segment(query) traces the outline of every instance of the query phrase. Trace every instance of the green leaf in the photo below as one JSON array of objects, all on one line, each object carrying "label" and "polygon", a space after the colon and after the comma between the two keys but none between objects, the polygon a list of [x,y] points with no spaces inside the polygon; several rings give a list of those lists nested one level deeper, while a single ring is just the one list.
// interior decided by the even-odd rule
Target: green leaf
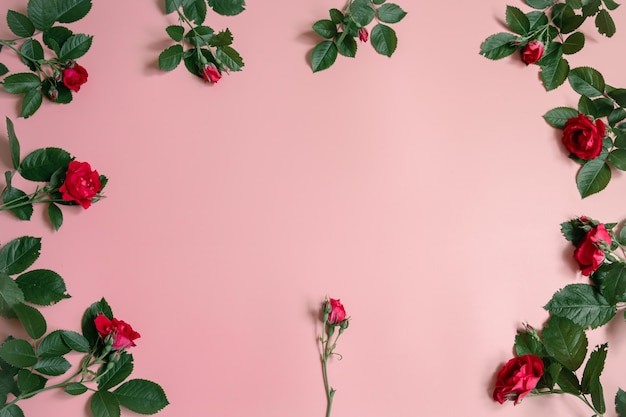
[{"label": "green leaf", "polygon": [[101,300],[92,304],[85,312],[82,319],[81,324],[83,336],[89,341],[90,346],[94,346],[100,338],[99,334],[95,327],[94,321],[97,315],[101,313],[111,320],[113,319],[113,314],[109,305],[103,297]]},{"label": "green leaf", "polygon": [[563,129],[566,122],[571,118],[577,117],[579,113],[576,109],[571,108],[567,107],[557,107],[547,112],[543,117],[550,126],[560,129]]},{"label": "green leaf", "polygon": [[20,144],[15,132],[13,122],[7,116],[6,118],[7,128],[11,158],[14,169],[18,170],[20,163]]},{"label": "green leaf", "polygon": [[208,0],[209,6],[217,13],[221,15],[227,16],[231,16],[239,14],[245,10],[245,0]]},{"label": "green leaf", "polygon": [[24,301],[24,297],[22,292],[14,281],[7,275],[3,273],[0,273],[0,315],[7,318],[12,318],[16,317],[12,307]]},{"label": "green leaf", "polygon": [[46,30],[52,27],[56,20],[58,15],[57,8],[57,0],[29,0],[27,10],[28,16],[37,29]]},{"label": "green leaf", "polygon": [[603,0],[604,3],[606,8],[609,10],[614,10],[618,8],[619,6],[620,5],[613,0]]},{"label": "green leaf", "polygon": [[65,343],[62,337],[62,330],[55,330],[47,335],[42,339],[37,347],[37,355],[41,358],[48,358],[59,357],[68,353],[71,351],[70,347]]},{"label": "green leaf", "polygon": [[527,331],[518,331],[518,332],[515,338],[515,352],[517,356],[522,356],[526,354],[532,354],[540,357],[544,356],[544,349],[543,344],[539,338],[534,334]]},{"label": "green leaf", "polygon": [[51,148],[41,148],[34,151],[27,155],[22,162],[19,171],[22,177],[31,181],[48,182],[56,171],[60,169],[66,169],[72,159],[71,155],[63,149],[50,147]]},{"label": "green leaf", "polygon": [[16,282],[24,294],[26,301],[37,305],[46,306],[54,304],[63,299],[71,297],[66,292],[66,287],[63,278],[54,271],[43,269],[38,269],[24,273],[17,278]]},{"label": "green leaf", "polygon": [[561,389],[566,392],[571,394],[576,395],[580,394],[580,385],[578,379],[574,373],[567,368],[563,368],[559,374],[556,382]]},{"label": "green leaf", "polygon": [[136,413],[145,414],[155,414],[169,404],[164,391],[159,385],[151,381],[140,379],[133,379],[125,383],[115,390],[114,392],[121,405]]},{"label": "green leaf", "polygon": [[177,10],[178,8],[182,7],[182,0],[165,0],[165,8],[166,14],[169,14]]},{"label": "green leaf", "polygon": [[567,319],[561,317],[553,316],[548,320],[546,328],[545,326],[542,333],[545,348],[548,354],[557,360],[570,370],[574,371],[582,365],[586,355],[588,342],[584,330],[579,326]]},{"label": "green leaf", "polygon": [[52,376],[58,376],[63,374],[68,371],[72,367],[69,361],[62,357],[50,357],[48,358],[42,358],[34,365],[33,369],[38,372],[45,375]]},{"label": "green leaf", "polygon": [[608,121],[610,126],[615,127],[616,124],[626,119],[626,111],[622,108],[615,108],[608,116]]},{"label": "green leaf", "polygon": [[27,236],[25,236],[12,240],[0,249],[0,272],[1,272],[11,275],[21,273],[33,264],[39,256],[41,247],[41,239]]},{"label": "green leaf", "polygon": [[120,408],[118,400],[115,395],[107,391],[98,391],[93,394],[90,403],[90,407],[93,417],[120,417]]},{"label": "green leaf", "polygon": [[192,21],[197,25],[202,25],[206,17],[207,7],[206,0],[182,0],[183,10],[188,19]]},{"label": "green leaf", "polygon": [[562,45],[562,49],[564,54],[573,54],[579,52],[584,47],[585,41],[585,35],[581,32],[575,32],[568,36]]},{"label": "green leaf", "polygon": [[593,100],[594,105],[597,113],[591,114],[594,118],[601,118],[609,116],[614,109],[613,101],[607,98],[602,97]]},{"label": "green leaf", "polygon": [[350,7],[349,15],[351,20],[355,23],[358,28],[364,27],[371,23],[375,16],[375,11],[372,6],[370,0],[353,0],[353,1]]},{"label": "green leaf", "polygon": [[626,417],[626,392],[619,388],[616,394],[615,400],[616,406],[616,410],[619,416],[620,417]]},{"label": "green leaf", "polygon": [[88,14],[91,9],[92,5],[91,0],[57,0],[57,6],[58,14],[57,21],[63,23],[72,23],[77,21],[83,18]]},{"label": "green leaf", "polygon": [[30,71],[36,71],[38,67],[34,64],[37,62],[44,59],[44,54],[43,49],[40,43],[35,39],[26,39],[23,43],[20,49],[21,57],[22,62],[29,67]]},{"label": "green leaf", "polygon": [[590,387],[594,384],[599,383],[599,379],[604,367],[607,354],[607,349],[608,345],[606,343],[595,347],[597,348],[591,353],[584,370],[581,384],[582,392],[585,393],[590,393]]},{"label": "green leaf", "polygon": [[559,27],[564,34],[572,32],[582,25],[585,19],[585,17],[576,14],[573,9],[569,6],[563,5],[562,11],[555,13],[553,8],[554,22],[558,28]]},{"label": "green leaf", "polygon": [[39,375],[35,374],[28,370],[23,369],[18,372],[17,385],[20,391],[20,395],[24,398],[28,398],[32,396],[27,394],[44,388],[47,381],[47,379]]},{"label": "green leaf", "polygon": [[386,0],[372,0],[372,3],[376,5],[380,5],[384,3],[385,3]]},{"label": "green leaf", "polygon": [[613,89],[609,90],[607,87],[607,92],[608,96],[612,98],[614,100],[622,107],[626,108],[626,89],[621,88]]},{"label": "green leaf", "polygon": [[617,262],[610,264],[602,265],[594,274],[594,280],[597,280],[600,290],[602,294],[610,304],[614,305],[619,302],[626,301],[626,265],[622,263]]},{"label": "green leaf", "polygon": [[12,307],[27,333],[32,339],[37,339],[43,336],[47,329],[47,324],[42,314],[37,309],[19,302]]},{"label": "green leaf", "polygon": [[158,65],[161,70],[166,71],[170,71],[174,69],[179,65],[182,58],[183,52],[183,47],[178,44],[170,47],[164,50],[159,56],[158,61]]},{"label": "green leaf", "polygon": [[72,350],[78,352],[85,353],[90,350],[90,346],[89,342],[85,337],[78,333],[73,331],[64,330],[61,332],[61,336],[66,345]]},{"label": "green leaf", "polygon": [[7,23],[10,30],[17,36],[21,38],[25,38],[29,37],[33,35],[35,31],[35,27],[28,17],[18,12],[12,10],[8,10],[7,15]]},{"label": "green leaf", "polygon": [[616,32],[616,27],[614,22],[611,16],[606,10],[602,9],[596,16],[595,20],[595,24],[597,28],[599,33],[608,37],[612,37]]},{"label": "green leaf", "polygon": [[24,417],[23,411],[17,405],[13,404],[11,404],[4,408],[0,411],[0,417]]},{"label": "green leaf", "polygon": [[80,383],[69,383],[64,390],[67,394],[74,395],[80,395],[86,392],[88,389],[86,386]]},{"label": "green leaf", "polygon": [[[396,23],[400,21],[405,17],[407,13],[399,6],[395,4],[391,3],[386,3],[381,6],[377,11],[378,19],[382,22],[391,24]],[[529,19],[520,11],[523,17],[522,22],[524,18],[530,27]]]},{"label": "green leaf", "polygon": [[592,399],[592,403],[597,412],[601,415],[605,414],[606,408],[603,390],[602,386],[599,380],[590,386],[590,392]]},{"label": "green leaf", "polygon": [[622,149],[615,149],[609,153],[608,161],[619,170],[626,171],[626,150]]},{"label": "green leaf", "polygon": [[132,372],[134,367],[132,355],[125,352],[120,354],[119,360],[114,363],[112,368],[105,372],[107,368],[107,364],[103,364],[103,365],[98,372],[98,375],[101,375],[98,381],[98,390],[108,390],[123,382]]},{"label": "green leaf", "polygon": [[530,24],[530,32],[538,29],[541,27],[548,25],[549,20],[547,16],[544,12],[540,11],[532,11],[526,14],[526,15],[529,20]]},{"label": "green leaf", "polygon": [[595,15],[599,10],[600,5],[601,7],[601,0],[585,0],[583,1],[582,2],[582,8],[583,16],[585,17],[589,17]]},{"label": "green leaf", "polygon": [[[355,38],[349,36],[345,36],[342,42],[336,44],[339,53],[344,56],[349,57],[355,57],[357,50],[357,44]],[[342,36],[339,32],[338,37]]]},{"label": "green leaf", "polygon": [[582,199],[601,191],[607,186],[611,178],[611,172],[609,167],[603,159],[596,158],[585,163],[580,169],[576,178],[577,186]]},{"label": "green leaf", "polygon": [[[23,191],[18,189],[11,186],[5,189],[2,194],[2,199],[5,204],[12,203],[28,203],[28,195]],[[18,219],[23,220],[30,220],[33,213],[33,203],[29,203],[16,207],[9,209]]]},{"label": "green leaf", "polygon": [[63,221],[63,214],[61,210],[57,205],[53,203],[49,203],[47,212],[51,223],[55,231],[58,231],[62,225]]},{"label": "green leaf", "polygon": [[4,64],[0,63],[0,76],[2,76],[8,73],[9,71],[9,69]]},{"label": "green leaf", "polygon": [[578,93],[590,97],[602,96],[606,86],[602,74],[590,67],[578,67],[571,70],[568,77],[571,87]]},{"label": "green leaf", "polygon": [[[608,303],[604,297],[600,294],[596,288],[588,284],[570,284],[565,287],[554,294],[552,298],[544,308],[550,312],[553,316],[567,318],[584,329],[591,328],[595,328],[605,324],[613,318],[616,312],[616,308]],[[567,367],[571,370],[575,370],[574,369]]]},{"label": "green leaf", "polygon": [[530,22],[528,18],[519,8],[511,6],[507,6],[506,11],[506,22],[512,32],[522,35],[524,35],[528,33],[530,29]]},{"label": "green leaf", "polygon": [[492,60],[496,60],[504,58],[514,53],[519,47],[513,43],[519,39],[515,35],[508,33],[502,32],[490,36],[483,42],[479,53],[485,57]]},{"label": "green leaf", "polygon": [[60,26],[56,26],[44,32],[43,37],[43,41],[50,49],[54,50],[57,55],[60,55],[61,48],[65,43],[73,34],[73,32],[67,28]]},{"label": "green leaf", "polygon": [[545,9],[551,6],[554,2],[554,0],[526,0],[526,2],[529,6],[534,8],[537,9]]},{"label": "green leaf", "polygon": [[378,23],[380,24],[375,25],[372,31],[371,36],[371,42],[375,50],[380,54],[389,57],[393,54],[396,49],[397,45],[397,38],[396,34],[394,30],[388,26]]},{"label": "green leaf", "polygon": [[337,33],[336,25],[333,21],[324,19],[323,20],[319,20],[313,24],[312,29],[320,36],[327,39],[332,39]]},{"label": "green leaf", "polygon": [[41,91],[38,89],[33,89],[26,92],[22,101],[20,116],[26,119],[32,115],[38,110],[42,103],[43,97]]},{"label": "green leaf", "polygon": [[93,37],[83,34],[76,34],[70,36],[65,42],[61,48],[59,58],[61,60],[74,60],[79,58],[86,54],[92,45]]},{"label": "green leaf", "polygon": [[324,70],[328,68],[333,65],[337,57],[337,47],[333,41],[327,40],[319,43],[315,46],[311,54],[311,66],[314,73],[320,71]]},{"label": "green leaf", "polygon": [[330,17],[333,23],[338,24],[342,23],[344,19],[344,17],[343,13],[339,10],[335,8],[333,8],[329,10]]},{"label": "green leaf", "polygon": [[558,60],[556,65],[545,65],[541,67],[541,77],[543,81],[545,89],[548,91],[552,90],[563,84],[566,79],[569,72],[569,65],[566,60],[562,58]]},{"label": "green leaf", "polygon": [[578,112],[582,114],[590,115],[595,117],[596,112],[597,114],[597,109],[594,102],[589,98],[586,96],[582,95],[579,100],[578,105]]},{"label": "green leaf", "polygon": [[176,25],[171,25],[166,28],[166,30],[167,34],[171,37],[170,38],[177,42],[178,42],[182,41],[184,34],[184,29],[182,26]]},{"label": "green leaf", "polygon": [[37,88],[41,86],[41,81],[39,77],[34,74],[30,73],[15,73],[17,74],[12,74],[4,78],[3,83],[3,87],[8,93],[15,94],[23,94],[29,91]]},{"label": "green leaf", "polygon": [[227,67],[233,71],[240,71],[244,64],[243,60],[239,54],[236,50],[229,46],[222,47],[218,47],[216,50],[216,59],[220,61],[223,65]]},{"label": "green leaf", "polygon": [[12,339],[4,342],[0,347],[0,357],[9,364],[18,368],[26,368],[34,365],[37,361],[33,348],[28,341],[21,339]]}]

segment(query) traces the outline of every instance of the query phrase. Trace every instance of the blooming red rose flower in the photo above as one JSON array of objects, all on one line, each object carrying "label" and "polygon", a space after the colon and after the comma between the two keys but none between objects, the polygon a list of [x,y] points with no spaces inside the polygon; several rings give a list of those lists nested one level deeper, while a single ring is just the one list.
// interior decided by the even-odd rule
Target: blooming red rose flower
[{"label": "blooming red rose flower", "polygon": [[118,350],[129,347],[136,346],[134,340],[140,337],[140,334],[132,329],[131,325],[121,320],[114,319],[110,320],[103,314],[100,314],[94,319],[94,323],[98,332],[103,339],[106,339],[109,335],[113,341],[112,348]]},{"label": "blooming red rose flower", "polygon": [[530,354],[515,357],[508,361],[498,373],[496,379],[496,385],[493,395],[493,399],[501,404],[508,400],[515,401],[515,405],[519,403],[531,390],[535,388],[544,372],[544,364],[540,357]]},{"label": "blooming red rose flower", "polygon": [[528,65],[538,62],[541,58],[544,52],[544,47],[542,43],[536,40],[533,40],[525,45],[521,53],[522,61]]},{"label": "blooming red rose flower", "polygon": [[63,84],[69,89],[75,92],[79,91],[81,85],[87,82],[88,74],[85,68],[75,63],[73,66],[64,69],[62,74]]},{"label": "blooming red rose flower", "polygon": [[601,241],[605,243],[608,247],[612,244],[612,240],[610,234],[602,223],[596,227],[592,228],[579,243],[574,252],[574,258],[578,263],[583,275],[588,276],[599,268],[602,264],[605,258],[604,252],[598,247]]},{"label": "blooming red rose flower", "polygon": [[331,310],[328,317],[328,322],[332,324],[339,323],[345,319],[346,313],[344,308],[339,299],[334,299],[330,298],[330,306]]},{"label": "blooming red rose flower", "polygon": [[366,28],[362,28],[358,30],[358,33],[360,41],[365,42],[367,42],[369,37],[369,34]]},{"label": "blooming red rose flower", "polygon": [[68,166],[64,183],[59,189],[62,195],[62,199],[66,201],[72,201],[78,203],[85,209],[90,207],[93,198],[101,191],[102,187],[98,172],[92,171],[89,163],[83,162],[71,161]]},{"label": "blooming red rose flower", "polygon": [[594,124],[589,117],[583,114],[579,114],[578,116],[568,119],[564,125],[562,141],[565,146],[571,153],[584,160],[590,160],[595,158],[602,152],[603,141],[606,131],[605,124],[598,118]]},{"label": "blooming red rose flower", "polygon": [[216,83],[220,80],[221,76],[221,75],[217,68],[212,64],[206,64],[202,70],[202,76],[205,81],[210,82]]}]

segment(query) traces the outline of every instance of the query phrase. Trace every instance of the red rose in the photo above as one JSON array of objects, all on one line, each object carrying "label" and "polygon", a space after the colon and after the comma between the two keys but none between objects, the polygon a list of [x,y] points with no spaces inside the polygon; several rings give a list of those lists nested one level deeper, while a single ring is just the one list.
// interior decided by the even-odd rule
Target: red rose
[{"label": "red rose", "polygon": [[109,335],[113,341],[112,348],[118,350],[129,347],[136,346],[134,340],[140,337],[140,334],[133,330],[131,326],[123,321],[115,319],[109,320],[105,315],[100,314],[95,318],[94,323],[98,332],[103,339],[106,339]]},{"label": "red rose", "polygon": [[98,172],[92,171],[89,163],[83,162],[71,161],[69,164],[64,184],[58,189],[62,194],[62,200],[71,201],[78,203],[85,209],[89,208],[93,199],[102,188]]},{"label": "red rose", "polygon": [[360,41],[365,42],[369,41],[368,40],[369,34],[366,28],[362,28],[358,30],[358,33]]},{"label": "red rose", "polygon": [[582,114],[577,115],[579,116],[568,119],[565,124],[563,131],[562,141],[565,146],[571,153],[584,160],[590,160],[595,158],[601,153],[603,144],[603,139],[605,135],[605,126],[602,120],[598,119],[593,123],[588,116]]},{"label": "red rose", "polygon": [[521,53],[522,57],[522,61],[528,65],[533,64],[539,61],[542,56],[544,51],[544,47],[542,43],[536,40],[534,40],[526,44]]},{"label": "red rose", "polygon": [[600,242],[604,242],[605,245],[610,246],[612,242],[611,236],[603,224],[599,224],[598,226],[590,230],[578,245],[574,252],[574,258],[578,263],[583,275],[588,276],[600,267],[605,259],[605,255],[602,249],[599,248]]},{"label": "red rose", "polygon": [[508,400],[515,401],[515,405],[521,401],[531,390],[535,388],[544,372],[544,365],[542,359],[532,354],[528,354],[522,356],[511,358],[497,374],[496,385],[493,395],[493,399],[501,404]]},{"label": "red rose", "polygon": [[202,71],[202,76],[205,81],[210,82],[216,83],[220,80],[221,76],[221,75],[217,68],[212,64],[209,64],[205,65]]},{"label": "red rose", "polygon": [[335,300],[335,299],[330,298],[330,308],[331,310],[328,317],[328,321],[330,324],[334,324],[342,322],[346,318],[346,313],[344,308],[339,299]]},{"label": "red rose", "polygon": [[72,67],[64,68],[62,76],[63,82],[66,87],[71,90],[77,92],[80,90],[81,85],[87,82],[88,74],[85,68],[75,63]]}]

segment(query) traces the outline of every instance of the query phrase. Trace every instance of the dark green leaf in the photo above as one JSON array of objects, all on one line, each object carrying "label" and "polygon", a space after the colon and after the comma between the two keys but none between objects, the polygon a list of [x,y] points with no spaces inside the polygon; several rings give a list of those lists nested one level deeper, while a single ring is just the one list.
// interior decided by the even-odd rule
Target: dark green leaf
[{"label": "dark green leaf", "polygon": [[0,249],[0,272],[1,272],[11,275],[21,273],[33,264],[39,256],[41,247],[41,239],[27,236],[24,236],[8,242],[5,246]]},{"label": "dark green leaf", "polygon": [[197,25],[202,25],[206,17],[207,9],[207,5],[206,0],[182,0],[184,14],[186,15],[188,19],[192,21]]},{"label": "dark green leaf", "polygon": [[589,67],[576,67],[578,68],[571,69],[568,77],[571,87],[578,93],[590,97],[602,96],[604,94],[605,86],[604,78],[601,73],[594,69]]},{"label": "dark green leaf", "polygon": [[89,351],[90,347],[89,341],[83,336],[78,333],[73,331],[64,330],[61,332],[61,336],[66,345],[72,350],[78,352],[85,353]]},{"label": "dark green leaf", "polygon": [[63,278],[54,271],[43,269],[37,269],[25,273],[19,276],[16,281],[20,288],[23,292],[26,300],[31,303],[39,305],[46,306],[56,303],[60,300],[71,297],[66,292],[66,287]]},{"label": "dark green leaf", "polygon": [[50,357],[48,358],[42,358],[34,365],[33,369],[42,374],[52,376],[58,376],[63,374],[68,371],[72,367],[69,361],[62,357]]},{"label": "dark green leaf", "polygon": [[489,36],[482,44],[479,53],[489,59],[496,60],[509,56],[515,52],[519,47],[513,43],[519,39],[515,35],[508,33],[503,32]]},{"label": "dark green leaf", "polygon": [[93,394],[90,403],[90,407],[93,417],[120,417],[120,408],[118,400],[115,395],[107,391],[98,391]]},{"label": "dark green leaf", "polygon": [[616,124],[626,119],[626,110],[620,107],[615,109],[609,114],[608,119],[610,126],[615,127]]},{"label": "dark green leaf", "polygon": [[600,290],[602,294],[610,304],[615,305],[616,303],[626,301],[626,265],[622,263],[617,262],[615,263],[602,265],[594,274],[594,278],[598,283]]},{"label": "dark green leaf", "polygon": [[6,118],[7,129],[8,135],[9,143],[11,158],[14,169],[18,170],[20,163],[20,144],[15,132],[13,123],[7,116]]},{"label": "dark green leaf", "polygon": [[597,28],[599,33],[604,35],[608,37],[612,37],[616,32],[616,27],[614,22],[611,16],[606,10],[602,9],[596,16],[595,20],[595,24]]},{"label": "dark green leaf", "polygon": [[3,408],[0,412],[0,417],[24,417],[23,411],[17,405],[13,404],[7,406],[7,408]]},{"label": "dark green leaf", "polygon": [[601,0],[586,0],[582,2],[582,8],[583,16],[585,17],[589,17],[595,15],[599,10],[600,5],[601,7]]},{"label": "dark green leaf", "polygon": [[619,417],[626,417],[626,392],[619,388],[615,398],[616,408]]},{"label": "dark green leaf", "polygon": [[621,107],[626,108],[626,89],[621,88],[615,89],[611,89],[610,91],[607,87],[607,94],[621,106]]},{"label": "dark green leaf", "polygon": [[556,65],[543,65],[541,68],[541,77],[543,81],[545,89],[549,91],[554,89],[563,84],[566,79],[569,72],[569,65],[566,60],[561,58],[557,61]]},{"label": "dark green leaf", "polygon": [[571,394],[576,395],[580,394],[580,385],[578,379],[574,373],[568,369],[564,367],[560,372],[556,382],[561,389],[566,392]]},{"label": "dark green leaf", "polygon": [[344,16],[342,12],[339,10],[334,8],[329,10],[330,17],[332,21],[336,24],[339,24],[343,22]]},{"label": "dark green leaf", "polygon": [[394,52],[397,46],[397,38],[396,34],[394,30],[388,26],[378,23],[380,24],[375,25],[372,31],[371,36],[371,41],[372,45],[376,51],[380,54],[390,57]]},{"label": "dark green leaf", "polygon": [[603,0],[603,1],[605,5],[608,10],[614,10],[618,8],[619,6],[620,5],[613,0]]},{"label": "dark green leaf", "polygon": [[22,162],[19,171],[22,177],[31,181],[45,182],[49,181],[53,173],[60,169],[66,169],[72,159],[70,154],[62,148],[41,148],[34,151],[27,155]]},{"label": "dark green leaf", "polygon": [[585,19],[584,17],[576,14],[573,9],[569,6],[563,6],[561,13],[555,13],[553,8],[553,15],[555,15],[554,22],[556,26],[560,28],[562,33],[568,33],[572,32],[582,25]]},{"label": "dark green leaf", "polygon": [[608,158],[609,162],[619,170],[626,171],[626,150],[622,149],[615,149],[609,153],[609,157]]},{"label": "dark green leaf", "polygon": [[591,353],[584,370],[581,384],[582,392],[585,393],[590,393],[590,387],[594,384],[599,383],[599,379],[604,367],[607,354],[607,343],[597,346],[595,350]]},{"label": "dark green leaf", "polygon": [[12,308],[15,305],[24,302],[24,297],[22,292],[14,281],[7,275],[3,273],[0,273],[0,315],[7,318],[12,318],[16,317],[15,313]]},{"label": "dark green leaf", "polygon": [[43,37],[43,41],[50,49],[54,50],[57,55],[60,55],[61,48],[65,43],[73,34],[73,32],[67,28],[60,26],[56,26],[44,32]]},{"label": "dark green leaf", "polygon": [[74,60],[79,58],[86,54],[92,45],[93,37],[83,34],[76,34],[70,36],[65,42],[61,48],[60,52],[59,59],[64,60]]},{"label": "dark green leaf", "polygon": [[104,373],[107,368],[107,364],[103,364],[97,375],[101,375],[98,381],[98,390],[108,390],[123,382],[132,372],[134,367],[133,364],[133,359],[132,355],[125,352],[123,352],[120,356],[118,361],[114,363],[113,367]]},{"label": "dark green leaf", "polygon": [[113,314],[110,307],[103,297],[101,300],[92,304],[85,312],[82,319],[81,324],[83,336],[89,341],[90,346],[95,346],[100,337],[98,332],[95,327],[94,321],[97,315],[101,313],[111,320],[113,319]]},{"label": "dark green leaf", "polygon": [[209,6],[217,13],[226,16],[231,16],[239,14],[245,10],[245,0],[208,0]]},{"label": "dark green leaf", "polygon": [[15,216],[21,220],[30,220],[33,213],[33,204],[28,202],[28,195],[23,191],[13,187],[5,189],[2,194],[2,199],[5,204],[11,203],[15,204],[20,203],[24,204],[10,209],[10,210]]},{"label": "dark green leaf", "polygon": [[573,54],[578,52],[584,47],[585,41],[585,35],[581,32],[574,32],[564,41],[562,45],[562,49],[564,54]]},{"label": "dark green leaf", "polygon": [[512,32],[522,35],[524,35],[528,33],[530,29],[530,22],[528,18],[519,8],[512,6],[507,6],[506,11],[506,22]]},{"label": "dark green leaf", "polygon": [[165,8],[166,14],[169,14],[177,10],[178,8],[182,7],[182,0],[165,0]]},{"label": "dark green leaf", "polygon": [[86,386],[80,383],[69,383],[64,390],[67,393],[71,395],[80,395],[86,392],[88,389]]},{"label": "dark green leaf", "polygon": [[567,107],[558,107],[549,111],[543,116],[547,123],[553,127],[560,129],[563,129],[566,122],[571,118],[577,117],[579,113],[576,109],[571,108]]},{"label": "dark green leaf", "polygon": [[606,412],[606,407],[604,397],[603,388],[599,380],[590,386],[589,390],[592,398],[592,403],[597,412],[602,415]]},{"label": "dark green leaf", "polygon": [[542,333],[545,348],[548,354],[557,360],[570,370],[574,371],[582,365],[586,355],[588,342],[584,330],[579,326],[567,319],[555,316],[551,316],[548,322]]},{"label": "dark green leaf", "polygon": [[591,99],[586,96],[582,95],[579,100],[578,105],[578,112],[582,114],[590,115],[595,117],[596,112],[597,114],[597,109],[594,103]]},{"label": "dark green leaf", "polygon": [[62,225],[63,221],[63,214],[61,210],[57,205],[53,203],[49,203],[47,212],[51,223],[55,231],[58,231]]},{"label": "dark green leaf", "polygon": [[372,0],[372,3],[376,5],[380,5],[384,3],[385,3],[386,0]]},{"label": "dark green leaf", "polygon": [[18,368],[26,368],[34,365],[37,361],[33,348],[28,341],[21,339],[12,339],[4,342],[0,347],[0,357],[9,364]]},{"label": "dark green leaf", "polygon": [[170,71],[176,68],[179,64],[182,58],[183,51],[183,47],[178,44],[170,47],[164,50],[159,56],[158,61],[158,65],[161,70],[166,71]]},{"label": "dark green leaf", "polygon": [[8,73],[9,71],[9,69],[4,64],[0,63],[0,76],[2,76]]},{"label": "dark green leaf", "polygon": [[585,163],[578,172],[576,179],[578,189],[582,199],[601,191],[607,186],[611,178],[611,172],[609,167],[603,159],[596,158]]},{"label": "dark green leaf", "polygon": [[75,22],[83,18],[88,14],[91,9],[92,5],[91,0],[57,0],[58,17],[56,21],[63,23],[70,23]]},{"label": "dark green leaf", "polygon": [[[386,3],[381,6],[377,11],[378,19],[382,22],[391,24],[396,23],[400,21],[405,17],[407,13],[399,6],[395,4],[391,3]],[[521,21],[528,22],[528,28],[530,25],[528,18],[520,11],[522,17],[520,17]]]},{"label": "dark green leaf", "polygon": [[311,63],[312,69],[314,73],[320,71],[324,70],[328,68],[333,65],[337,57],[337,48],[334,42],[329,40],[327,40],[319,43],[315,46],[311,54]]},{"label": "dark green leaf", "polygon": [[24,64],[28,66],[31,71],[36,71],[37,67],[36,63],[44,59],[44,54],[43,49],[40,43],[35,39],[26,39],[23,43],[20,49],[21,55],[21,59]]},{"label": "dark green leaf", "polygon": [[52,27],[56,20],[58,15],[57,6],[57,0],[29,0],[28,3],[27,10],[28,16],[36,28],[43,30],[46,30]]},{"label": "dark green leaf", "polygon": [[244,64],[243,60],[239,54],[236,50],[229,46],[222,47],[218,47],[216,50],[216,59],[220,61],[223,65],[227,67],[233,71],[240,71]]},{"label": "dark green leaf", "polygon": [[47,324],[42,314],[37,309],[22,303],[19,303],[12,306],[13,310],[22,324],[28,335],[33,339],[37,339],[43,336],[47,329]]},{"label": "dark green leaf", "polygon": [[517,356],[520,356],[528,354],[532,354],[540,357],[544,356],[544,349],[543,345],[541,341],[537,335],[527,331],[518,331],[518,332],[515,338],[515,352]]},{"label": "dark green leaf", "polygon": [[[355,57],[357,50],[357,44],[355,38],[349,36],[345,36],[342,42],[336,44],[339,53],[344,56],[349,57]],[[339,32],[338,37],[342,36]]]},{"label": "dark green leaf", "polygon": [[327,39],[332,39],[337,33],[336,25],[332,20],[319,20],[313,24],[312,29],[320,36]]},{"label": "dark green leaf", "polygon": [[121,405],[135,412],[142,414],[155,414],[169,404],[164,391],[159,385],[151,381],[140,379],[133,379],[125,383],[115,390],[114,392]]},{"label": "dark green leaf", "polygon": [[554,316],[567,318],[584,329],[591,328],[595,328],[607,323],[616,314],[616,308],[608,303],[594,286],[586,284],[570,284],[565,287],[554,294],[552,298],[544,308]]},{"label": "dark green leaf", "polygon": [[537,9],[545,9],[551,6],[554,2],[554,0],[526,0],[526,2],[529,6],[534,8]]},{"label": "dark green leaf", "polygon": [[37,348],[37,356],[44,358],[59,357],[68,353],[71,351],[70,347],[65,343],[62,337],[62,330],[55,330],[44,337],[39,344]]},{"label": "dark green leaf", "polygon": [[593,100],[594,105],[596,109],[596,113],[590,114],[595,118],[601,118],[609,116],[614,109],[613,101],[607,98],[602,97]]},{"label": "dark green leaf", "polygon": [[530,31],[533,31],[543,26],[547,26],[549,21],[547,16],[544,12],[540,11],[532,11],[526,14],[526,15],[529,20],[530,26]]},{"label": "dark green leaf", "polygon": [[222,47],[231,45],[233,41],[233,36],[229,29],[223,30],[211,37],[208,43],[212,46],[218,47]]},{"label": "dark green leaf", "polygon": [[561,224],[561,232],[566,240],[570,241],[574,246],[578,246],[581,241],[583,240],[587,233],[582,226],[582,222],[577,219],[573,219],[569,221]]},{"label": "dark green leaf", "polygon": [[47,381],[47,379],[39,375],[34,374],[28,370],[23,369],[18,372],[17,385],[23,398],[28,398],[32,395],[27,395],[28,393],[44,388]]},{"label": "dark green leaf", "polygon": [[32,115],[38,110],[42,103],[43,97],[41,91],[38,89],[33,89],[26,92],[23,98],[21,108],[20,116],[26,119]]},{"label": "dark green leaf", "polygon": [[4,89],[9,93],[14,94],[23,94],[29,91],[37,88],[41,85],[41,81],[39,77],[34,74],[30,73],[15,73],[17,74],[12,74],[4,78],[3,85]]},{"label": "dark green leaf", "polygon": [[176,25],[171,25],[166,28],[166,31],[170,38],[177,42],[179,42],[183,39],[184,33],[184,29],[182,26]]},{"label": "dark green leaf", "polygon": [[7,23],[11,31],[17,36],[21,38],[25,38],[29,37],[33,35],[35,31],[35,27],[28,17],[18,12],[12,10],[8,10],[7,15]]},{"label": "dark green leaf", "polygon": [[370,0],[353,0],[350,9],[349,15],[351,19],[356,25],[359,28],[365,27],[374,19],[375,15],[375,11],[372,6]]}]

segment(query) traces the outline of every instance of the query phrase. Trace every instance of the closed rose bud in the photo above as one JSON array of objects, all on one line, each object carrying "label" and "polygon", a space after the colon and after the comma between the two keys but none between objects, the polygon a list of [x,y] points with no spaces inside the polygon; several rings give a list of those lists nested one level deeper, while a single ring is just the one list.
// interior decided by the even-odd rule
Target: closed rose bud
[{"label": "closed rose bud", "polygon": [[49,99],[55,102],[58,97],[58,90],[53,86],[51,86],[47,93]]},{"label": "closed rose bud", "polygon": [[541,59],[544,51],[544,47],[542,43],[536,40],[530,42],[523,48],[522,53],[522,61],[528,65],[533,64],[537,62]]},{"label": "closed rose bud", "polygon": [[202,70],[201,74],[204,80],[208,82],[216,83],[220,80],[221,76],[221,75],[217,68],[212,64],[206,64]]},{"label": "closed rose bud", "polygon": [[360,29],[359,29],[358,33],[360,41],[365,42],[369,41],[368,40],[369,34],[366,28],[362,28]]},{"label": "closed rose bud", "polygon": [[328,322],[332,324],[338,324],[343,321],[346,317],[346,313],[344,308],[339,299],[334,299],[330,298],[331,311],[329,315]]}]

